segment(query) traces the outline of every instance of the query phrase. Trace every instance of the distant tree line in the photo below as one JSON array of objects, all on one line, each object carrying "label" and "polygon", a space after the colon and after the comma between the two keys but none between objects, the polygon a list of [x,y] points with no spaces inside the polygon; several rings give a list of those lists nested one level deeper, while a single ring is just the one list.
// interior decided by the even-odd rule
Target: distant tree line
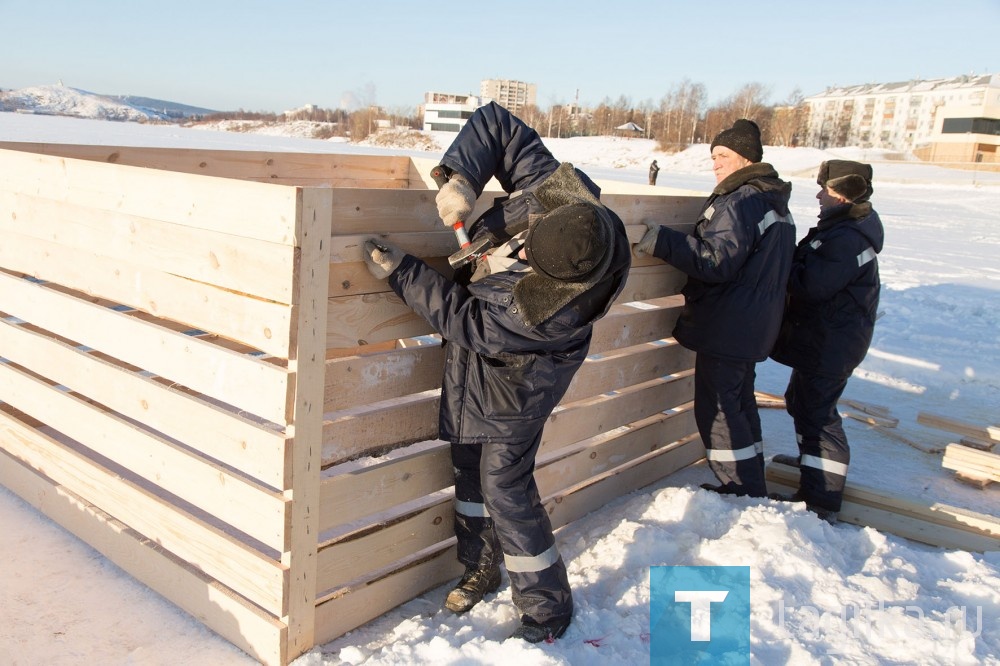
[{"label": "distant tree line", "polygon": [[[773,104],[769,101],[770,90],[758,82],[744,85],[727,98],[709,107],[705,86],[685,79],[670,88],[657,103],[647,101],[636,104],[624,95],[613,101],[607,97],[596,107],[584,110],[574,105],[556,104],[546,109],[535,106],[518,109],[517,114],[544,137],[605,136],[620,134],[655,139],[659,150],[666,152],[679,151],[695,143],[706,142],[740,118],[752,118],[760,127],[765,145],[794,146],[805,136],[808,109],[798,88],[782,103]],[[281,114],[240,110],[204,116],[205,121],[244,120],[274,123],[300,120],[317,123],[316,138],[344,137],[354,141],[362,141],[381,127],[420,129],[423,125],[422,115],[414,108],[390,110],[370,105],[357,110],[325,109],[312,106]],[[615,129],[630,122],[642,128],[642,132],[625,132]]]}]

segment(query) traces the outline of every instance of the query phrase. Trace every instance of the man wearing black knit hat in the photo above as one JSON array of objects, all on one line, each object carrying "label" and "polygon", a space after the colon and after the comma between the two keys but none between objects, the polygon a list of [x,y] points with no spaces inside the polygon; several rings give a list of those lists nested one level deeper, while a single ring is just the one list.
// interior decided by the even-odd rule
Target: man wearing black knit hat
[{"label": "man wearing black knit hat", "polygon": [[785,394],[787,411],[793,418],[799,457],[775,456],[775,461],[800,466],[800,488],[789,499],[806,502],[806,507],[833,523],[841,507],[850,459],[849,447],[837,404],[855,367],[864,359],[872,338],[879,300],[880,282],[877,256],[883,248],[884,228],[869,199],[873,193],[871,165],[847,160],[833,160],[822,163],[818,176],[819,221],[797,245],[788,284],[788,303],[778,340],[770,357],[793,368]]},{"label": "man wearing black knit hat", "polygon": [[781,180],[772,166],[762,162],[763,152],[759,127],[751,120],[741,119],[715,137],[710,148],[717,185],[704,204],[693,233],[688,234],[653,223],[634,251],[654,255],[689,275],[683,292],[686,302],[672,334],[680,344],[696,352],[694,413],[710,467],[720,483],[701,486],[721,494],[766,496],[761,425],[754,394],[755,364],[766,359],[778,334],[784,305],[785,289],[795,245],[795,229],[788,205],[792,185]]},{"label": "man wearing black knit hat", "polygon": [[375,238],[365,243],[364,257],[374,277],[387,278],[392,289],[443,337],[446,358],[439,419],[440,438],[450,442],[455,478],[455,529],[458,558],[467,570],[444,601],[447,610],[463,614],[501,586],[500,563],[506,566],[521,624],[512,637],[534,643],[560,638],[571,622],[573,603],[566,570],[532,474],[544,424],[587,355],[594,322],[604,315],[623,287],[631,262],[628,240],[621,220],[599,201],[599,188],[582,172],[553,158],[536,132],[499,105],[491,103],[475,111],[446,152],[439,167],[450,177],[435,197],[445,227],[465,219],[493,176],[507,192],[516,192],[483,214],[468,228],[474,242],[488,234],[494,249],[448,279],[421,261]]}]

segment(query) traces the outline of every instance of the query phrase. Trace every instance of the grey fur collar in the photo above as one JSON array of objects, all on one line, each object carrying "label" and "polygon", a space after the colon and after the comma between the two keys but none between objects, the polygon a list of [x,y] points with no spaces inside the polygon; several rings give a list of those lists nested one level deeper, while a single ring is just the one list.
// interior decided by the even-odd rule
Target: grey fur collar
[{"label": "grey fur collar", "polygon": [[752,180],[767,178],[779,179],[779,175],[771,164],[761,162],[752,164],[736,171],[721,181],[713,190],[713,194],[722,195],[730,193]]},{"label": "grey fur collar", "polygon": [[565,282],[551,279],[533,272],[527,275],[516,284],[513,291],[513,301],[520,311],[526,324],[533,327],[547,320],[572,300],[585,292],[602,279],[610,266],[615,252],[614,241],[615,237],[614,226],[605,208],[581,180],[572,164],[567,162],[562,164],[534,190],[535,196],[548,212],[564,205],[585,202],[597,208],[598,216],[607,226],[610,242],[600,268],[589,282]]}]

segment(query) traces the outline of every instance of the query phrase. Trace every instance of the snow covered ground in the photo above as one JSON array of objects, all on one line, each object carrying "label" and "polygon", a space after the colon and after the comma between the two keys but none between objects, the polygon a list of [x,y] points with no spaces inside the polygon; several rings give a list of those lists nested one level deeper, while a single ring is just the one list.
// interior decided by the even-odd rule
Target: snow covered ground
[{"label": "snow covered ground", "polygon": [[[800,508],[765,500],[722,498],[697,488],[712,475],[700,464],[618,500],[559,531],[559,548],[567,562],[577,607],[574,623],[561,641],[535,646],[503,640],[518,625],[508,586],[463,617],[440,610],[447,587],[438,588],[297,660],[296,666],[339,664],[462,664],[493,663],[597,665],[647,663],[649,652],[649,567],[657,565],[738,565],[751,567],[752,661],[756,664],[1000,664],[1000,553],[976,554],[928,547],[866,528],[825,524]],[[886,246],[879,258],[883,284],[882,310],[871,351],[848,386],[845,397],[889,407],[903,434],[924,447],[939,447],[956,437],[916,424],[918,412],[931,412],[982,425],[1000,423],[1000,174],[942,169],[908,161],[884,161],[877,151],[765,148],[765,157],[794,185],[792,208],[801,237],[817,214],[815,170],[824,158],[862,159],[875,164],[874,203],[886,227]],[[72,664],[250,664],[254,661],[136,582],[6,490],[0,489],[0,600],[0,662],[26,666]],[[243,149],[408,154],[412,152],[333,142],[77,119],[0,113],[0,140]],[[958,484],[941,465],[941,455],[921,452],[849,419],[844,421],[852,447],[851,481],[1000,516],[1000,488],[978,490]],[[659,160],[659,185],[707,192],[714,184],[706,145],[668,156],[644,139],[577,138],[546,141],[558,159],[579,165],[594,178],[645,183],[649,161]],[[795,452],[790,418],[781,410],[763,409],[766,455]],[[758,390],[781,394],[789,370],[768,361],[758,367]],[[433,135],[443,150],[452,135]]]}]

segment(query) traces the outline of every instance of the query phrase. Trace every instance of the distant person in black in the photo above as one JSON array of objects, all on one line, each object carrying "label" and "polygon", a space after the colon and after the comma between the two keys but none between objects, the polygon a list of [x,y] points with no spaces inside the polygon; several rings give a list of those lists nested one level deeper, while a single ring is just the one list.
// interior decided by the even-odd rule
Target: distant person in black
[{"label": "distant person in black", "polygon": [[800,457],[775,456],[775,461],[800,466],[800,489],[788,499],[805,502],[808,508],[832,523],[840,510],[850,457],[848,443],[836,405],[853,371],[865,357],[872,338],[880,289],[877,255],[883,247],[884,228],[869,199],[873,191],[871,165],[851,161],[833,160],[822,163],[817,181],[821,188],[817,195],[820,206],[819,221],[797,245],[788,284],[788,299],[781,330],[771,358],[793,368],[785,395],[787,411],[793,418]]},{"label": "distant person in black", "polygon": [[649,168],[649,185],[653,185],[655,186],[657,178],[658,172],[660,169],[657,164],[657,160],[653,160]]}]

